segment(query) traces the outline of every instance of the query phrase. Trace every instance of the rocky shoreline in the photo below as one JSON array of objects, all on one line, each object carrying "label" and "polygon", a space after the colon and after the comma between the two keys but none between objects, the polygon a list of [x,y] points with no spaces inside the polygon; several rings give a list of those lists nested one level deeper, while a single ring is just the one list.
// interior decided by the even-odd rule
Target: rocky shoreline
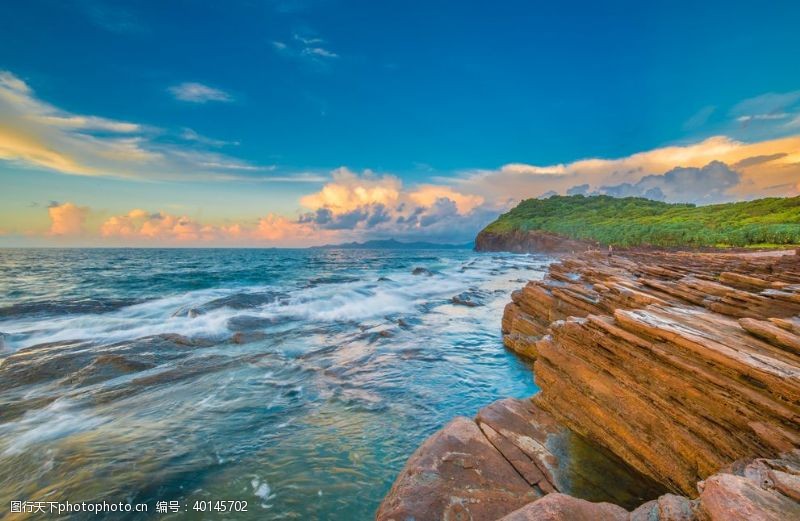
[{"label": "rocky shoreline", "polygon": [[599,252],[581,252],[552,265],[545,280],[532,282],[514,293],[503,317],[504,344],[511,349],[535,360],[534,373],[541,391],[530,400],[502,400],[483,409],[474,420],[459,417],[424,443],[410,459],[376,514],[378,520],[474,519],[606,519],[665,520],[800,519],[800,318],[800,255],[780,255],[638,251],[610,257]]}]

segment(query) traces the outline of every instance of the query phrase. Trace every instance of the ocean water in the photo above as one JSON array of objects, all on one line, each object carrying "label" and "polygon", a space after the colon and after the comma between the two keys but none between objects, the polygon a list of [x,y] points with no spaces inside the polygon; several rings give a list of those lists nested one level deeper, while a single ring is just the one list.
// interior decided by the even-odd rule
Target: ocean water
[{"label": "ocean water", "polygon": [[[541,278],[551,258],[543,256],[475,253],[467,250],[112,250],[44,249],[40,250],[0,250],[0,510],[7,513],[11,501],[147,503],[148,513],[72,514],[71,519],[370,519],[407,458],[420,442],[456,415],[473,416],[480,407],[500,398],[529,396],[536,391],[529,365],[503,348],[500,333],[502,308],[525,280]],[[206,501],[246,501],[247,512],[200,511]],[[156,514],[157,501],[172,501],[178,512]],[[453,296],[477,305],[455,305]]]}]

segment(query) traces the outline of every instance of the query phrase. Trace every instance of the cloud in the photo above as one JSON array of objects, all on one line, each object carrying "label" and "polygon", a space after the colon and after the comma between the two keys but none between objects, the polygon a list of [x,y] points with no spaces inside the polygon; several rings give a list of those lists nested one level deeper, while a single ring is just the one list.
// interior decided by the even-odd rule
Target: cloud
[{"label": "cloud", "polygon": [[233,141],[225,141],[207,137],[200,134],[190,128],[185,127],[180,131],[180,136],[183,140],[197,143],[213,147],[222,147],[232,145],[239,145],[239,142]]},{"label": "cloud", "polygon": [[719,161],[713,161],[702,168],[692,167],[677,167],[661,175],[647,175],[634,184],[626,183],[610,186],[601,186],[597,192],[616,197],[643,197],[656,200],[667,200],[675,202],[688,202],[702,204],[726,202],[735,198],[727,192],[741,181],[741,174],[733,170],[727,165]]},{"label": "cloud", "polygon": [[146,125],[92,115],[75,114],[58,108],[39,99],[27,83],[10,72],[0,70],[0,160],[13,161],[22,165],[46,169],[66,174],[141,179],[159,179],[230,180],[241,179],[244,172],[247,179],[255,178],[257,173],[270,169],[201,147],[217,148],[223,144],[184,129],[182,138],[193,145],[175,144],[174,135]]},{"label": "cloud", "polygon": [[733,165],[733,169],[745,168],[763,164],[783,158],[789,155],[785,152],[776,153],[767,155],[761,155],[744,158]]},{"label": "cloud", "polygon": [[205,245],[216,244],[222,245],[277,244],[284,246],[302,246],[316,243],[321,240],[334,238],[334,234],[319,230],[311,224],[298,222],[285,217],[271,213],[252,222],[223,224],[219,225],[203,223],[185,215],[179,216],[164,212],[151,212],[141,209],[134,209],[125,214],[110,217],[101,224],[98,234],[105,240],[119,244]]},{"label": "cloud", "polygon": [[781,93],[771,92],[743,100],[734,106],[730,111],[730,115],[741,121],[745,118],[766,120],[775,119],[780,119],[786,116],[786,112],[794,107],[800,100],[800,90]]},{"label": "cloud", "polygon": [[738,127],[731,128],[729,133],[733,135],[747,135],[760,138],[789,134],[796,128],[796,122],[800,120],[800,90],[780,93],[770,92],[744,100],[736,105],[729,111],[729,115]]},{"label": "cloud", "polygon": [[53,201],[48,208],[48,212],[51,222],[50,228],[48,234],[52,236],[74,236],[81,235],[84,231],[85,221],[89,211],[88,207],[80,207],[70,202],[61,204]]},{"label": "cloud", "polygon": [[332,61],[340,58],[340,55],[334,51],[326,47],[326,40],[313,36],[305,36],[298,33],[293,33],[291,40],[285,41],[273,41],[272,45],[275,51],[281,56],[302,62],[316,70],[322,71],[328,69]]},{"label": "cloud", "polygon": [[585,184],[574,186],[566,190],[566,195],[585,195],[589,193],[590,187],[589,183],[585,183]]},{"label": "cloud", "polygon": [[463,241],[471,240],[480,228],[492,220],[496,215],[495,208],[486,206],[483,196],[463,193],[450,186],[426,184],[406,189],[400,179],[391,175],[379,175],[371,171],[358,174],[345,168],[341,168],[333,172],[331,181],[319,191],[302,197],[301,204],[312,211],[305,213],[298,219],[298,223],[311,225],[320,230],[345,230],[358,233],[365,237],[425,238],[433,240]]},{"label": "cloud", "polygon": [[363,206],[375,204],[391,205],[399,202],[402,183],[399,178],[389,175],[379,176],[368,170],[360,176],[343,167],[332,172],[333,181],[325,185],[319,192],[307,195],[301,198],[300,202],[302,206],[315,210],[321,208],[325,208],[338,213],[348,212]]},{"label": "cloud", "polygon": [[[586,159],[564,164],[542,165],[510,164],[495,170],[480,170],[468,172],[450,183],[459,193],[482,195],[488,205],[500,206],[517,202],[523,198],[536,197],[551,191],[561,194],[580,189],[587,193],[597,191],[602,187],[629,185],[634,186],[647,176],[661,176],[677,168],[701,169],[715,161],[735,166],[734,170],[740,175],[735,185],[725,184],[726,197],[737,199],[772,196],[784,196],[799,195],[796,188],[790,191],[777,187],[796,186],[800,176],[800,135],[751,143],[737,141],[724,136],[716,136],[692,144],[663,147],[615,159]],[[712,186],[689,184],[665,190],[660,186],[664,198],[669,201],[692,200],[699,202],[718,199],[721,194],[714,192]]]},{"label": "cloud", "polygon": [[420,206],[430,207],[439,200],[448,200],[454,203],[459,213],[465,214],[482,205],[485,200],[481,195],[463,194],[458,192],[451,187],[446,186],[428,185],[423,185],[408,194],[411,201]]},{"label": "cloud", "polygon": [[233,97],[228,93],[223,91],[200,83],[192,82],[186,82],[178,85],[172,86],[168,89],[176,99],[187,102],[204,104],[210,101],[225,102],[229,102],[233,101]]}]

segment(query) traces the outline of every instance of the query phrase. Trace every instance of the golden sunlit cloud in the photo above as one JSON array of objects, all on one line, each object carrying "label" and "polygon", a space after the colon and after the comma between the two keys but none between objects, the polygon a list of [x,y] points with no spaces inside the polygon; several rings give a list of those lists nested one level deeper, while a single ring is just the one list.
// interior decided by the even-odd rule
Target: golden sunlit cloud
[{"label": "golden sunlit cloud", "polygon": [[283,245],[307,246],[322,238],[334,238],[336,234],[327,232],[321,233],[310,225],[297,222],[282,216],[270,214],[257,220],[254,224],[238,223],[223,225],[204,224],[187,216],[178,216],[163,212],[149,212],[142,209],[134,209],[125,214],[110,217],[101,224],[99,232],[104,239],[116,242],[122,241],[135,244],[190,245],[214,244],[245,245],[252,243],[259,244],[272,244],[279,242]]},{"label": "golden sunlit cloud", "polygon": [[378,176],[368,170],[361,176],[343,167],[332,172],[333,181],[328,183],[318,192],[302,197],[300,201],[302,206],[314,210],[321,208],[326,208],[338,213],[348,212],[363,206],[372,204],[393,205],[399,201],[402,184],[399,178],[390,175]]},{"label": "golden sunlit cloud", "polygon": [[50,228],[48,233],[52,236],[75,236],[84,233],[84,225],[89,211],[89,207],[80,207],[72,203],[68,202],[63,204],[53,204],[48,208],[48,212],[51,222]]}]

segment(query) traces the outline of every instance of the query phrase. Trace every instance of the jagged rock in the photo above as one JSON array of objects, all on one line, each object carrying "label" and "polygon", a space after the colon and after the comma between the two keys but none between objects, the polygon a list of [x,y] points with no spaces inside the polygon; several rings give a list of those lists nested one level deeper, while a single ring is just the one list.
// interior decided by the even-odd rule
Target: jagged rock
[{"label": "jagged rock", "polygon": [[420,275],[431,276],[432,272],[426,268],[422,267],[415,267],[412,271],[412,275]]}]

